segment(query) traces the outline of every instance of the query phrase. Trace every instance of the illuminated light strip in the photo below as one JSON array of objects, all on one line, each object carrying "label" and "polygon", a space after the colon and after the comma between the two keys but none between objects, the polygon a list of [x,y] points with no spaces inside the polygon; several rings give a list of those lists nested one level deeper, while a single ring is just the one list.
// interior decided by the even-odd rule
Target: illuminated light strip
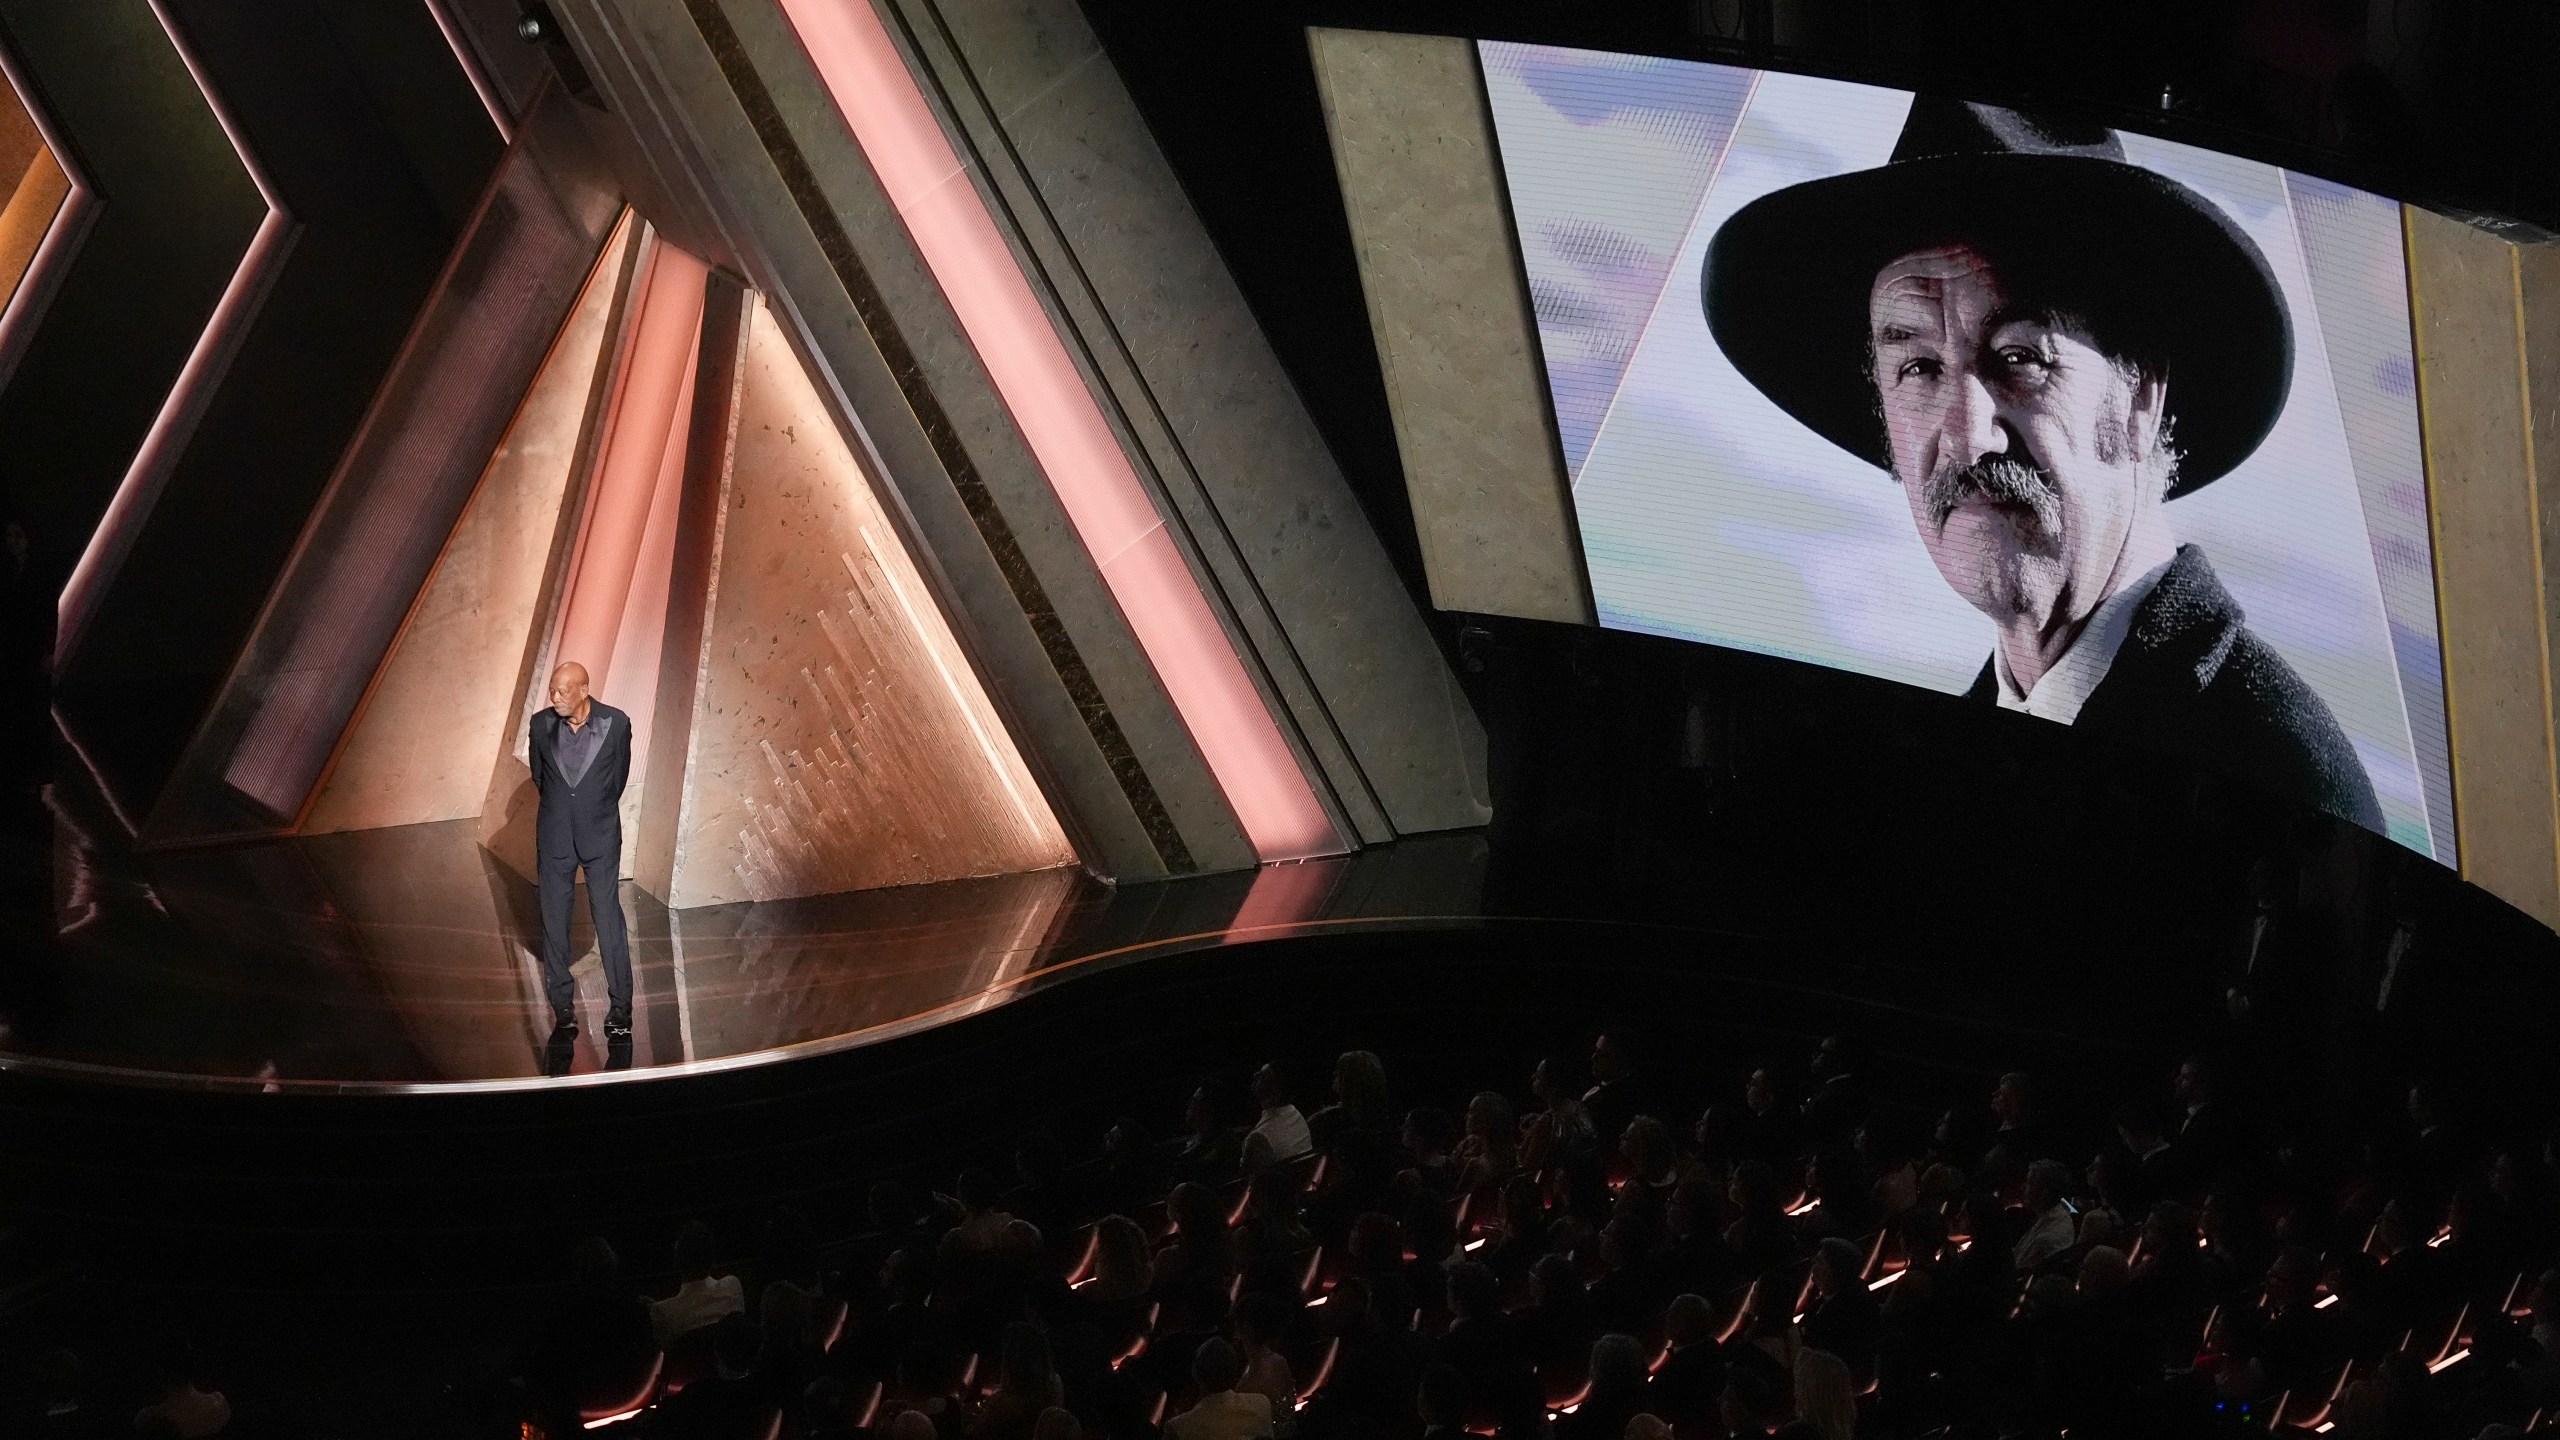
[{"label": "illuminated light strip", "polygon": [[514,127],[498,94],[458,26],[449,13],[445,0],[424,0],[425,5],[487,113],[503,143],[513,144]]},{"label": "illuminated light strip", "polygon": [[1345,848],[1165,525],[869,0],[781,0],[781,7],[904,224],[1261,860],[1339,853]]},{"label": "illuminated light strip", "polygon": [[[606,426],[603,452],[596,463],[586,519],[574,559],[552,663],[577,662],[587,670],[594,693],[605,694],[650,511],[670,445],[679,445],[685,382],[696,358],[708,268],[700,259],[654,238],[634,303],[631,335]],[[634,710],[648,703],[634,696]]]},{"label": "illuminated light strip", "polygon": [[73,657],[106,590],[132,548],[215,390],[291,249],[301,226],[290,215],[166,9],[165,0],[149,0],[150,8],[268,209],[68,579],[59,603],[56,667]]}]

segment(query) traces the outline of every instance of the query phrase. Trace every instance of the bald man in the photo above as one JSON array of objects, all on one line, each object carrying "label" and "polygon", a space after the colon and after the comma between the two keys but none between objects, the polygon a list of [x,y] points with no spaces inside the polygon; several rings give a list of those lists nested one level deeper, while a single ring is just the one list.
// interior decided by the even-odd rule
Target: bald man
[{"label": "bald man", "polygon": [[576,1030],[569,933],[575,876],[582,868],[586,876],[593,926],[606,977],[609,1005],[605,1026],[608,1041],[627,1040],[631,1033],[632,984],[626,925],[617,887],[622,840],[619,803],[629,773],[631,722],[625,713],[592,698],[587,669],[573,661],[560,664],[551,675],[548,707],[535,713],[530,722],[529,759],[538,794],[537,860],[543,927],[543,976],[557,1031]]}]

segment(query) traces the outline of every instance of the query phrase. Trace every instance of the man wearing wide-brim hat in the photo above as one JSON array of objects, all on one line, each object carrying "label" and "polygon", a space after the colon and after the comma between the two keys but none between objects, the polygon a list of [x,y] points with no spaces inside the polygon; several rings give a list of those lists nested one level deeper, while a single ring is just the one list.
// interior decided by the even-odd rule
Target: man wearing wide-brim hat
[{"label": "man wearing wide-brim hat", "polygon": [[2168,748],[2378,830],[2382,819],[2369,779],[2328,707],[2282,658],[2251,633],[2199,548],[2175,542],[2162,507],[2238,467],[2273,428],[2291,384],[2292,344],[2288,307],[2262,253],[2225,213],[2183,184],[2126,162],[2113,131],[1919,96],[1887,165],[1786,187],[1743,206],[1713,237],[1704,266],[1704,302],[1712,334],[1743,375],[1798,421],[1892,476],[1905,491],[1920,538],[1946,582],[1996,624],[1997,641],[1970,698]]}]

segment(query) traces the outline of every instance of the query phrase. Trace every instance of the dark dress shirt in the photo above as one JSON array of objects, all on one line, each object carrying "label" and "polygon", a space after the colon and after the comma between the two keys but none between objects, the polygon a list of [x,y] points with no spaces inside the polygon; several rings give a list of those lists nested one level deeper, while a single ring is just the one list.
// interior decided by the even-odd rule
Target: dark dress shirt
[{"label": "dark dress shirt", "polygon": [[584,725],[572,725],[564,721],[555,733],[558,760],[564,777],[574,786],[582,780],[601,749],[606,726],[599,723],[592,712]]}]

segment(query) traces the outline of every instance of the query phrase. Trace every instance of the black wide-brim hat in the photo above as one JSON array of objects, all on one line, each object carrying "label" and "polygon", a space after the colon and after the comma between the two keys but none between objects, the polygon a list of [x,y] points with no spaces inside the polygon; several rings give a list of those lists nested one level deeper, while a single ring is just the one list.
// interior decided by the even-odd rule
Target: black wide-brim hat
[{"label": "black wide-brim hat", "polygon": [[1800,183],[1750,201],[1722,225],[1707,249],[1702,290],[1710,332],[1746,378],[1792,416],[1852,454],[1890,472],[1891,461],[1867,364],[1871,289],[1882,266],[1914,251],[1963,243],[1984,252],[1998,273],[2034,272],[2039,293],[2062,297],[2101,339],[2133,337],[2131,349],[2165,365],[2167,406],[2181,460],[2168,498],[2191,492],[2239,466],[2266,437],[2286,402],[2292,371],[2292,327],[2283,293],[2260,249],[2219,206],[2167,176],[2126,162],[2114,131],[2041,119],[1998,107],[1916,96],[1891,160],[1880,167]]}]

